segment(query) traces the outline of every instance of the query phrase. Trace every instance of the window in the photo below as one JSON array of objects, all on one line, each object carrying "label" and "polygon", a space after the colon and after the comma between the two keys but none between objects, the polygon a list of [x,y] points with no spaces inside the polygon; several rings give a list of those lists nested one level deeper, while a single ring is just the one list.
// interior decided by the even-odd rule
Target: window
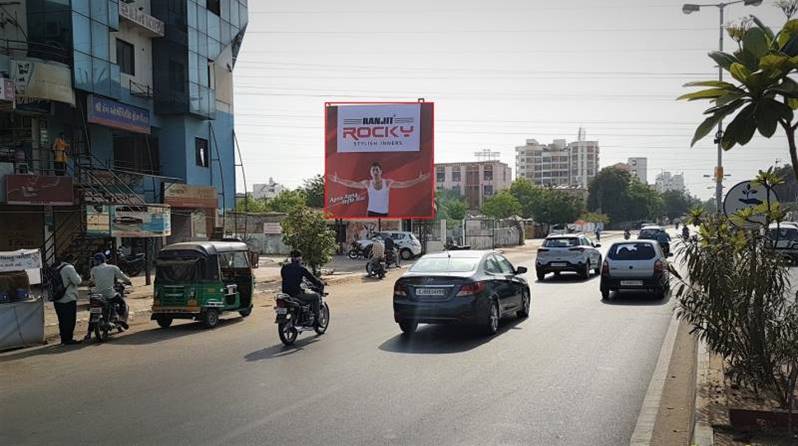
[{"label": "window", "polygon": [[210,11],[218,16],[221,15],[221,11],[220,6],[221,0],[207,0],[206,4],[206,8]]},{"label": "window", "polygon": [[117,38],[116,41],[116,59],[122,73],[124,73],[133,76],[135,75],[135,58],[134,45]]},{"label": "window", "polygon": [[483,185],[483,195],[487,197],[493,195],[493,186],[491,185]]},{"label": "window", "polygon": [[173,60],[170,60],[169,72],[170,86],[171,89],[176,92],[185,92],[186,75],[185,71],[185,67],[183,64]]},{"label": "window", "polygon": [[203,167],[209,167],[209,159],[208,140],[201,138],[195,138],[196,160],[196,165]]},{"label": "window", "polygon": [[485,268],[486,272],[494,274],[501,274],[502,272],[498,262],[496,260],[493,256],[487,258],[485,264]]},{"label": "window", "polygon": [[461,180],[461,173],[460,169],[456,169],[452,171],[452,182],[460,182]]},{"label": "window", "polygon": [[486,181],[492,181],[493,179],[493,166],[488,165],[484,167],[483,175],[483,179]]},{"label": "window", "polygon": [[436,181],[439,182],[445,182],[445,171],[443,168],[439,168],[437,169],[436,170]]},{"label": "window", "polygon": [[636,260],[648,260],[654,258],[656,255],[656,250],[650,243],[624,243],[622,244],[614,245],[611,249],[608,255],[609,258],[615,260],[627,261]]},{"label": "window", "polygon": [[511,263],[507,259],[502,256],[497,256],[495,257],[501,269],[502,273],[509,275],[515,274],[515,270]]},{"label": "window", "polygon": [[575,238],[552,238],[544,240],[543,246],[547,248],[568,248],[572,247],[579,246],[579,239]]}]

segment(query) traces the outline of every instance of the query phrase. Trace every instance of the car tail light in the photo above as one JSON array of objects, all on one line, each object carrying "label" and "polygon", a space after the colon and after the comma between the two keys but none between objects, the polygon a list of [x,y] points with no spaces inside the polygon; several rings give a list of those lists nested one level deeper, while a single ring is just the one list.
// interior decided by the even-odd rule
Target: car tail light
[{"label": "car tail light", "polygon": [[405,284],[401,282],[396,282],[394,288],[394,295],[397,296],[403,296],[401,297],[407,296],[407,288]]},{"label": "car tail light", "polygon": [[608,261],[606,260],[603,261],[601,273],[604,276],[608,276],[609,274],[609,270],[610,270]]},{"label": "car tail light", "polygon": [[537,252],[548,252],[549,250],[545,248],[539,248]]},{"label": "car tail light", "polygon": [[479,294],[486,289],[486,282],[478,281],[462,285],[457,295],[461,297],[464,296],[470,296]]},{"label": "car tail light", "polygon": [[570,248],[569,251],[573,251],[584,252],[585,249],[582,247],[577,247],[575,248]]},{"label": "car tail light", "polygon": [[654,265],[654,271],[657,273],[661,273],[665,271],[665,264],[661,260],[657,260]]}]

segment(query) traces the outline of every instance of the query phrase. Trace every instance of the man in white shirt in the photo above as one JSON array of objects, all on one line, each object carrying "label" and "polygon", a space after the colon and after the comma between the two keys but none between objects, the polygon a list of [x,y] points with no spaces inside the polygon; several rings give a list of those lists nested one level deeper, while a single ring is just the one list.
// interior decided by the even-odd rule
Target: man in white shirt
[{"label": "man in white shirt", "polygon": [[69,345],[78,344],[81,342],[73,339],[74,330],[76,323],[76,313],[77,307],[78,287],[81,283],[82,279],[71,263],[75,259],[70,255],[66,255],[61,261],[58,268],[65,290],[64,296],[54,302],[54,307],[58,318],[60,339],[63,345]]},{"label": "man in white shirt", "polygon": [[[129,285],[131,284],[130,278],[123,273],[116,265],[106,263],[106,256],[102,253],[97,253],[94,257],[95,265],[90,272],[90,277],[97,293],[102,294],[107,301],[115,303],[118,307],[118,315],[125,315],[127,312],[127,306],[122,295],[118,297],[114,288],[114,284],[119,280]],[[90,338],[92,329],[91,323],[86,338]],[[126,330],[127,324],[123,320],[119,322]]]}]

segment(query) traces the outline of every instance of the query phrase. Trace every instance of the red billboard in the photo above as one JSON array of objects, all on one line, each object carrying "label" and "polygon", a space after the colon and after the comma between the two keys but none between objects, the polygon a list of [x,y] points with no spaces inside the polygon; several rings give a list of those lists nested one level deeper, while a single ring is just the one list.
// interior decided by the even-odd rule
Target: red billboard
[{"label": "red billboard", "polygon": [[74,194],[72,178],[67,176],[10,175],[6,175],[6,203],[18,205],[70,205],[74,204]]},{"label": "red billboard", "polygon": [[325,103],[325,208],[328,218],[343,219],[386,218],[410,218],[423,219],[434,218],[434,181],[433,175],[434,152],[434,104],[422,102],[396,102],[392,103]]}]

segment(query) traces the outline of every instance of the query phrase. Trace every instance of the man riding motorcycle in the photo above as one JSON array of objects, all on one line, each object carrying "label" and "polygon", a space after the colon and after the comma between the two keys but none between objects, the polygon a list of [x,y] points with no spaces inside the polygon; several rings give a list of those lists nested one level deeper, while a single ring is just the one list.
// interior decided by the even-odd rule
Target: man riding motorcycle
[{"label": "man riding motorcycle", "polygon": [[[102,295],[105,300],[116,307],[117,314],[126,319],[127,310],[127,306],[123,296],[119,295],[114,288],[114,284],[119,280],[128,285],[131,285],[131,280],[116,265],[108,264],[105,254],[101,253],[97,253],[94,257],[95,266],[90,271],[90,282],[93,283],[97,293]],[[89,325],[89,330],[85,338],[90,339],[93,326]],[[128,328],[127,323],[120,319],[119,323],[124,329]]]},{"label": "man riding motorcycle", "polygon": [[291,261],[281,267],[282,288],[282,292],[307,303],[311,304],[315,319],[318,319],[320,307],[320,297],[317,293],[305,291],[301,286],[304,278],[317,287],[321,288],[325,285],[301,264],[302,253],[296,249],[290,252]]},{"label": "man riding motorcycle", "polygon": [[629,228],[626,228],[624,231],[624,239],[629,240],[631,236],[631,232]]}]

